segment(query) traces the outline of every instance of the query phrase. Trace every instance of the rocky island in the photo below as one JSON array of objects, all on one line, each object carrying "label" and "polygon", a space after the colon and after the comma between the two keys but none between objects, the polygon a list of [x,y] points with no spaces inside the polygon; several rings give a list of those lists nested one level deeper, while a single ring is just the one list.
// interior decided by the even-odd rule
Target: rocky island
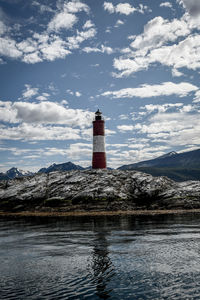
[{"label": "rocky island", "polygon": [[154,177],[151,175],[137,171],[107,170],[77,170],[73,171],[63,172],[58,171],[47,174],[42,173],[32,176],[16,178],[12,180],[5,180],[0,182],[0,208],[1,214],[8,212],[16,213],[23,212],[29,212],[40,213],[44,212],[49,213],[55,212],[59,213],[80,212],[107,212],[126,211],[149,210],[200,209],[200,181],[189,181],[178,183],[166,177]]}]

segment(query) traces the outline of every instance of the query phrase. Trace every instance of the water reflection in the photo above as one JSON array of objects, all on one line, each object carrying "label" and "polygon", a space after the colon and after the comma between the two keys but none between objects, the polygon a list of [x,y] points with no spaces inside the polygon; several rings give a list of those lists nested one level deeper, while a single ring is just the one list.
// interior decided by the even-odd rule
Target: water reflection
[{"label": "water reflection", "polygon": [[114,275],[114,268],[112,264],[111,260],[109,256],[108,243],[106,237],[107,232],[96,232],[96,237],[94,241],[94,249],[92,254],[92,258],[93,264],[92,263],[93,273],[94,279],[93,280],[96,286],[96,292],[97,296],[102,299],[106,299],[110,298],[110,295],[113,289],[109,289],[109,283]]},{"label": "water reflection", "polygon": [[0,299],[18,300],[29,299],[43,299],[47,300],[62,299],[149,299],[153,300],[168,299],[184,300],[189,299],[200,299],[200,251],[200,215],[188,215],[186,216],[156,216],[136,217],[132,216],[114,217],[53,218],[23,219],[0,219]]}]

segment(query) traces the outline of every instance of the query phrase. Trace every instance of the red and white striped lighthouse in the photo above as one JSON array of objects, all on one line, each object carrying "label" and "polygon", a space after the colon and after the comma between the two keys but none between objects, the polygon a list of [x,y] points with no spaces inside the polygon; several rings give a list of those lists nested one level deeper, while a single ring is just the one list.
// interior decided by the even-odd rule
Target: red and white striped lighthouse
[{"label": "red and white striped lighthouse", "polygon": [[98,109],[96,113],[95,114],[95,119],[93,122],[93,149],[92,168],[95,169],[105,169],[106,167],[106,162],[105,143],[105,136],[104,123],[104,119],[102,118],[102,114]]}]

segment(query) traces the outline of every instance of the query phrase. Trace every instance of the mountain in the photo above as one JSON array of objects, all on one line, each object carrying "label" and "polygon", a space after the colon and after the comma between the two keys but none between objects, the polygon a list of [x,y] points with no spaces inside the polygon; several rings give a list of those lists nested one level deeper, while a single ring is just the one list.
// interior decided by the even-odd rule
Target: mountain
[{"label": "mountain", "polygon": [[10,178],[4,173],[0,172],[0,180],[8,180]]},{"label": "mountain", "polygon": [[57,164],[53,164],[47,168],[42,168],[37,172],[40,173],[49,173],[55,171],[61,171],[78,170],[83,170],[84,168],[78,165],[76,165],[70,162],[66,162],[68,163]]},{"label": "mountain", "polygon": [[34,174],[34,173],[28,171],[24,171],[14,167],[10,169],[4,174],[10,179],[12,179],[17,177],[30,176]]},{"label": "mountain", "polygon": [[196,150],[181,153],[171,152],[157,158],[151,160],[141,161],[141,162],[128,165],[123,165],[117,169],[124,170],[138,170],[149,173],[154,176],[166,176],[172,179],[177,181],[194,180],[200,180],[200,149]]}]

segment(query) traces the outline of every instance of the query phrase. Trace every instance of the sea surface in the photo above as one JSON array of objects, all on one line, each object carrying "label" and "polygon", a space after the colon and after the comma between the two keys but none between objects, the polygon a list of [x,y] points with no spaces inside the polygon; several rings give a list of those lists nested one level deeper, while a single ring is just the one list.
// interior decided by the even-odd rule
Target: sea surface
[{"label": "sea surface", "polygon": [[0,299],[39,299],[121,299],[171,299],[195,299],[200,300],[200,214],[190,214],[189,215],[147,216],[84,217],[50,218],[0,218]]}]

